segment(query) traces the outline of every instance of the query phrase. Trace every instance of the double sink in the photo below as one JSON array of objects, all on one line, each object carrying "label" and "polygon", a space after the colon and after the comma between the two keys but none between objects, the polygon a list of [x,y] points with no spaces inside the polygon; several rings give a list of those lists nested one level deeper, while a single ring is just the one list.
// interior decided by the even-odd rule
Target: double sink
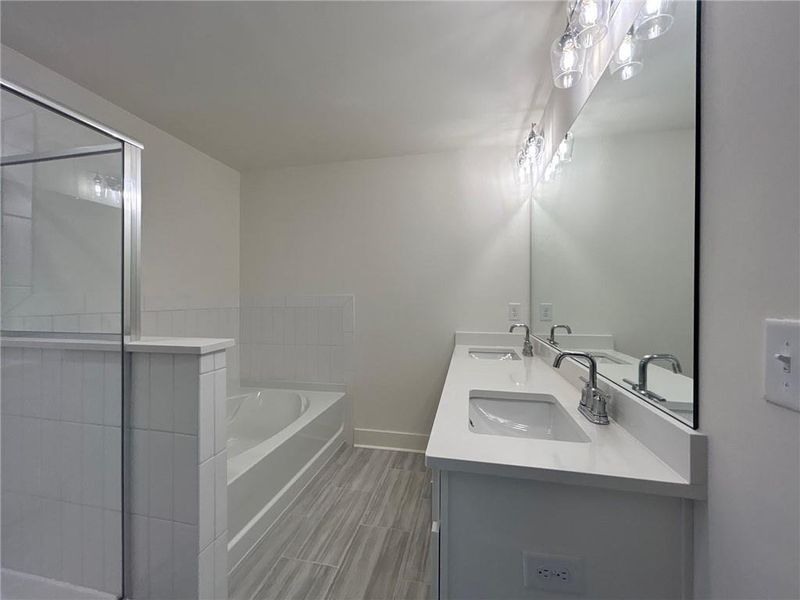
[{"label": "double sink", "polygon": [[[590,439],[554,396],[548,394],[471,390],[469,396],[469,430],[477,434],[522,438],[531,438],[563,442],[588,443]],[[480,360],[521,360],[514,349],[494,348],[470,348],[468,352],[472,358]]]}]

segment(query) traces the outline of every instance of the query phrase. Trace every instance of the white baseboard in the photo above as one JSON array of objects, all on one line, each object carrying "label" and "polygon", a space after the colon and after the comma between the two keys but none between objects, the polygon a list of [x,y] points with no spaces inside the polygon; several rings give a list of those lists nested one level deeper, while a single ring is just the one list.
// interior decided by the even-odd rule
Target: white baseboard
[{"label": "white baseboard", "polygon": [[354,431],[354,446],[381,448],[406,451],[421,453],[425,451],[428,441],[428,435],[415,433],[394,431],[356,428]]}]

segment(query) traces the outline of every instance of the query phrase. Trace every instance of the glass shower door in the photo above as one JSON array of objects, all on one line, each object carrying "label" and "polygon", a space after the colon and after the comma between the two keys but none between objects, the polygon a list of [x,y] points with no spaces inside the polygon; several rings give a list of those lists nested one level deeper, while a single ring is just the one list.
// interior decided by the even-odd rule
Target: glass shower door
[{"label": "glass shower door", "polygon": [[2,422],[2,471],[0,482],[2,497],[2,598],[105,598],[122,596],[122,486],[123,145],[118,139],[6,87],[1,92],[2,158],[0,189],[0,320],[2,324],[0,418]]}]

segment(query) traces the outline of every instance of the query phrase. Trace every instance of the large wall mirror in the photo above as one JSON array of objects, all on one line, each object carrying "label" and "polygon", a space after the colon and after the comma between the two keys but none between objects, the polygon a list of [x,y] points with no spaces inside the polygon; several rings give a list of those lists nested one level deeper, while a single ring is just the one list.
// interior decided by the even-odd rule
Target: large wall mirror
[{"label": "large wall mirror", "polygon": [[[697,104],[696,100],[698,4],[681,0],[671,5],[672,24],[653,39],[638,39],[633,28],[622,42],[570,129],[570,142],[562,145],[561,159],[554,159],[533,190],[532,229],[532,324],[537,337],[562,349],[582,349],[594,354],[601,376],[635,394],[692,427],[698,427],[695,393],[695,313]],[[570,327],[556,329],[551,339],[551,328],[560,324]]]}]

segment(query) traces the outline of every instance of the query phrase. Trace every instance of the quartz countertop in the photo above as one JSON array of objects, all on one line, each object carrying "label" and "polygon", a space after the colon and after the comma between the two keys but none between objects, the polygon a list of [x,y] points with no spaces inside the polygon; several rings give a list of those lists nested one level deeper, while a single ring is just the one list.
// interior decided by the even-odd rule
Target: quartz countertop
[{"label": "quartz countertop", "polygon": [[[581,391],[569,383],[558,371],[538,357],[522,357],[521,336],[500,336],[490,343],[456,343],[426,451],[426,463],[434,469],[462,471],[559,483],[603,487],[611,489],[689,498],[705,497],[705,485],[685,479],[624,428],[612,420],[609,425],[594,425],[577,411]],[[549,394],[555,397],[590,440],[586,442],[572,442],[478,434],[469,430],[469,398],[471,390]],[[469,350],[476,347],[514,348],[522,360],[476,360],[469,355]]]}]

